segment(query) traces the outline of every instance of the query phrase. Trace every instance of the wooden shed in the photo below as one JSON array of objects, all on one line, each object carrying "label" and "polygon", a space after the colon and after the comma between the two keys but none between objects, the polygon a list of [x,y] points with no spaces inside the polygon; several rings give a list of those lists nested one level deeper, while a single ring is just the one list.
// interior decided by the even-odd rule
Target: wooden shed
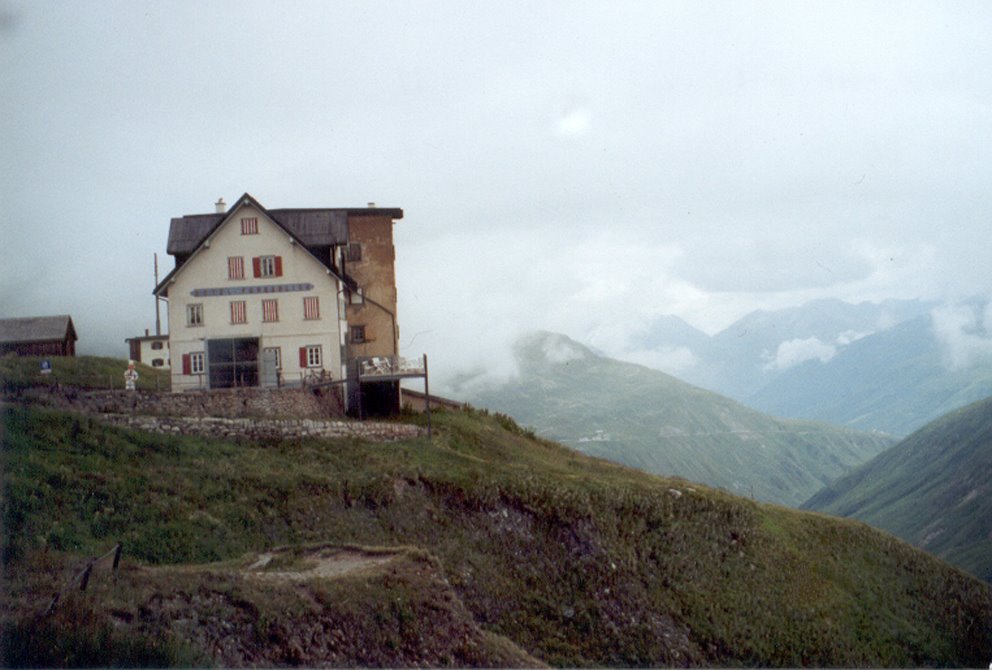
[{"label": "wooden shed", "polygon": [[75,356],[75,343],[78,338],[71,317],[67,315],[32,317],[0,319],[0,355],[12,354],[26,356]]}]

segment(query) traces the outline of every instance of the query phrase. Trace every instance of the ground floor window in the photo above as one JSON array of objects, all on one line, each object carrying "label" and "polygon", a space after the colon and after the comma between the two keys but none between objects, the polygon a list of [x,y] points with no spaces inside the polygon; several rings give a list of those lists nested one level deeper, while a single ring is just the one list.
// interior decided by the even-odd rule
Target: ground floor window
[{"label": "ground floor window", "polygon": [[[182,373],[185,375],[197,375],[205,373],[205,352],[193,352],[182,355]],[[155,361],[161,361],[161,359],[155,359]],[[158,365],[154,361],[152,365]]]},{"label": "ground floor window", "polygon": [[306,368],[317,368],[322,367],[322,345],[310,345],[300,348],[300,366]]}]

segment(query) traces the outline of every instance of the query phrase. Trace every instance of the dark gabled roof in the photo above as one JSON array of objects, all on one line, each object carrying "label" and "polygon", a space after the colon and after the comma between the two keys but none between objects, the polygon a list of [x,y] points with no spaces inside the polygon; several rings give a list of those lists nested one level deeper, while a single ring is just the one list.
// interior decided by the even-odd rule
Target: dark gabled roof
[{"label": "dark gabled roof", "polygon": [[[267,210],[251,194],[245,193],[224,213],[192,215],[172,219],[167,251],[176,257],[177,266],[152,290],[158,296],[185,264],[188,259],[203,243],[219,227],[241,206],[249,204],[265,214],[308,252],[313,255],[313,247],[347,243],[347,217],[353,213],[368,215],[387,215],[394,219],[402,218],[402,210],[393,208],[333,209],[299,209]],[[339,276],[336,269],[314,256],[315,261],[326,266],[329,271],[348,285],[355,284],[353,279],[346,280]]]},{"label": "dark gabled roof", "polygon": [[167,252],[171,255],[191,253],[225,217],[225,213],[212,214],[190,215],[171,219],[167,247]]},{"label": "dark gabled roof", "polygon": [[[393,219],[400,219],[404,216],[401,208],[345,208],[265,209],[252,198],[252,202],[306,246],[330,246],[348,243],[348,216],[388,216]],[[170,255],[191,254],[229,214],[230,210],[226,213],[188,215],[171,219],[167,250]],[[246,194],[232,205],[232,209],[245,198]]]},{"label": "dark gabled roof", "polygon": [[47,316],[0,319],[0,342],[7,343],[14,343],[59,340],[69,337],[73,341],[78,340],[70,315],[58,315],[56,316]]}]

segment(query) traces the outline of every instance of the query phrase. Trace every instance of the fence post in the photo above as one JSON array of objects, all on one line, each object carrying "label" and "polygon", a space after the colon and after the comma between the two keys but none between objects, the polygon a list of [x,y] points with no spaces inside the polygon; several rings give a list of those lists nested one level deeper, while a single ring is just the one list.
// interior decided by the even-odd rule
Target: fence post
[{"label": "fence post", "polygon": [[424,370],[424,381],[425,403],[425,407],[427,418],[428,440],[432,439],[432,427],[430,402],[429,385],[428,360],[426,352],[423,354]]},{"label": "fence post", "polygon": [[112,569],[113,571],[113,580],[116,585],[119,570],[119,566],[122,553],[122,543],[118,543],[116,547],[115,552]]},{"label": "fence post", "polygon": [[92,560],[86,567],[82,574],[81,580],[80,591],[84,591],[86,590],[93,566]]},{"label": "fence post", "polygon": [[55,608],[58,603],[60,599],[61,593],[56,591],[48,607],[43,614],[44,617],[50,616],[54,612]]}]

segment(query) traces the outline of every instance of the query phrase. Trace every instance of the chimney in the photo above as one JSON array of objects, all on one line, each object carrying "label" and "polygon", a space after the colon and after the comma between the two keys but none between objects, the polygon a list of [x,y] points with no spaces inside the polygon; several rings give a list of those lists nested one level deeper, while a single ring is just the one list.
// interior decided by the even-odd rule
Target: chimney
[{"label": "chimney", "polygon": [[376,206],[375,202],[367,202],[368,208],[375,208]]},{"label": "chimney", "polygon": [[221,196],[215,204],[215,213],[222,213],[226,212],[226,204]]},{"label": "chimney", "polygon": [[149,335],[149,329],[145,329],[145,336],[148,337]]}]

